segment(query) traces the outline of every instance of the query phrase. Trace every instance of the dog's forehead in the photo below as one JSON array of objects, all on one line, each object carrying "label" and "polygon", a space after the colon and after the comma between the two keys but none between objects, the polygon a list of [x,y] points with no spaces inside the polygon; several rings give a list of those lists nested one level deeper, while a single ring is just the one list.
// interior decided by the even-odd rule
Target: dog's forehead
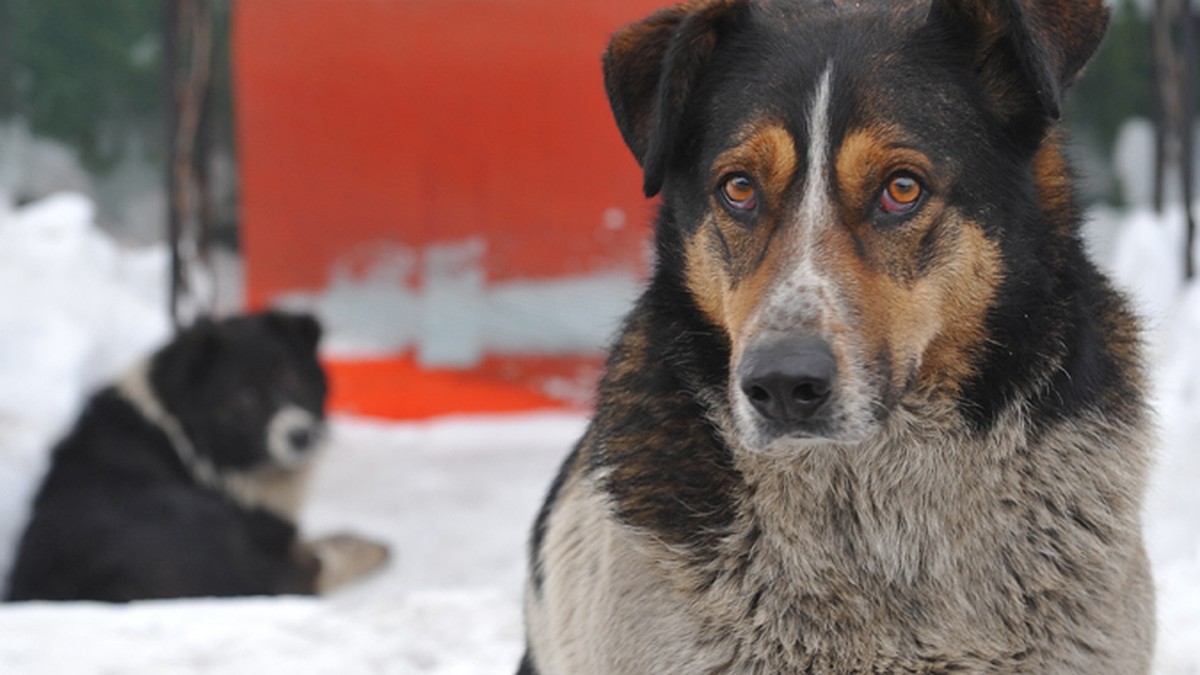
[{"label": "dog's forehead", "polygon": [[831,29],[863,32],[867,26],[873,25],[894,30],[904,28],[920,22],[929,12],[932,0],[759,0],[752,3],[752,18],[790,32],[797,29],[814,28],[827,32]]},{"label": "dog's forehead", "polygon": [[968,101],[971,95],[964,79],[946,74],[963,68],[927,42],[928,35],[921,32],[926,12],[921,3],[825,2],[816,0],[776,1],[759,4],[741,32],[730,37],[715,56],[708,91],[706,128],[713,134],[707,145],[712,157],[744,141],[748,129],[764,122],[782,125],[794,137],[798,147],[807,146],[817,94],[823,80],[828,80],[824,104],[830,125],[825,131],[838,139],[857,126],[883,125],[904,134],[908,143],[926,147],[932,155],[953,153],[940,147],[979,123]]}]

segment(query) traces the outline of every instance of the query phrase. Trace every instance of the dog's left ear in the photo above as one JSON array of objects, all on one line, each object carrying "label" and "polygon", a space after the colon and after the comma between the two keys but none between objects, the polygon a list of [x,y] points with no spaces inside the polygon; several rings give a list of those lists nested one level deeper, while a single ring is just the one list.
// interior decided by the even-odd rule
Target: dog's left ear
[{"label": "dog's left ear", "polygon": [[644,171],[644,192],[648,198],[658,193],[665,178],[666,166],[678,140],[678,132],[685,106],[703,67],[716,49],[720,33],[748,6],[748,0],[696,0],[661,10],[641,21],[627,26],[614,34],[604,55],[603,61],[606,90],[615,119],[624,139]]},{"label": "dog's left ear", "polygon": [[151,375],[157,391],[186,391],[202,381],[209,372],[213,362],[219,359],[226,348],[216,322],[206,317],[201,317],[162,348],[151,360],[153,369]]},{"label": "dog's left ear", "polygon": [[930,24],[968,41],[975,60],[974,65],[998,113],[1010,119],[1028,111],[1026,101],[1036,102],[1043,114],[1056,119],[1061,117],[1063,91],[1073,83],[1102,40],[1107,26],[1108,11],[1103,0],[932,0]]}]

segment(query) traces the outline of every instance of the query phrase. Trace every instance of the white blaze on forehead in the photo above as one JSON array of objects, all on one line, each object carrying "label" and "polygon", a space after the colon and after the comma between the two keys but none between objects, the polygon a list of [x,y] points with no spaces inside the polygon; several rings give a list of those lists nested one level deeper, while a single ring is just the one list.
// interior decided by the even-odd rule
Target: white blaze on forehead
[{"label": "white blaze on forehead", "polygon": [[828,207],[829,188],[827,182],[830,135],[831,78],[832,62],[826,67],[819,79],[807,116],[809,139],[807,158],[808,162],[805,180],[805,188],[799,214],[805,232],[812,232],[821,220]]},{"label": "white blaze on forehead", "polygon": [[832,63],[829,63],[819,77],[807,110],[807,130],[808,134],[807,161],[802,199],[793,221],[781,225],[796,230],[795,251],[788,256],[791,268],[784,278],[780,279],[760,309],[757,323],[760,328],[790,331],[803,322],[811,331],[821,323],[821,317],[828,308],[823,307],[830,297],[826,289],[827,282],[813,264],[819,232],[833,222],[829,183],[830,123]]}]

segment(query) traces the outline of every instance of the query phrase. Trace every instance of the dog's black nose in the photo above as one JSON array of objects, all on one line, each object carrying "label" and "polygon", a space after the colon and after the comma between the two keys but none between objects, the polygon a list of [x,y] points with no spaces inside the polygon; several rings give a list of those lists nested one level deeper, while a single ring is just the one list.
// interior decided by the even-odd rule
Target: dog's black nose
[{"label": "dog's black nose", "polygon": [[814,417],[831,396],[836,372],[836,363],[829,345],[818,337],[787,340],[778,340],[759,346],[751,347],[744,356],[737,373],[740,387],[755,409],[764,417],[775,422],[792,423],[808,421]]},{"label": "dog's black nose", "polygon": [[316,434],[314,430],[307,427],[298,427],[287,432],[288,443],[296,450],[307,450],[316,441]]}]

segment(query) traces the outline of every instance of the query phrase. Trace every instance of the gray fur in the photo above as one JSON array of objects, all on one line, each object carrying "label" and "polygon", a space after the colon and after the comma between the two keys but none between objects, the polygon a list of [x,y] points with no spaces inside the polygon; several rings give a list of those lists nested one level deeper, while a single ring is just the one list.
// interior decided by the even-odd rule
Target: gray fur
[{"label": "gray fur", "polygon": [[[1140,535],[1139,512],[1150,439],[1144,430],[1090,416],[1035,434],[1019,411],[1011,413],[985,438],[973,438],[956,424],[952,410],[898,409],[883,436],[859,445],[798,445],[788,454],[736,453],[737,465],[746,478],[735,529],[725,539],[719,557],[698,569],[687,551],[665,546],[650,533],[630,530],[615,517],[597,486],[604,477],[581,472],[569,479],[552,510],[540,563],[548,570],[542,589],[526,591],[530,646],[541,673],[729,673],[964,672],[1129,674],[1149,671],[1154,628],[1152,585]],[[1023,530],[1040,539],[1032,547],[1012,537]]]}]

